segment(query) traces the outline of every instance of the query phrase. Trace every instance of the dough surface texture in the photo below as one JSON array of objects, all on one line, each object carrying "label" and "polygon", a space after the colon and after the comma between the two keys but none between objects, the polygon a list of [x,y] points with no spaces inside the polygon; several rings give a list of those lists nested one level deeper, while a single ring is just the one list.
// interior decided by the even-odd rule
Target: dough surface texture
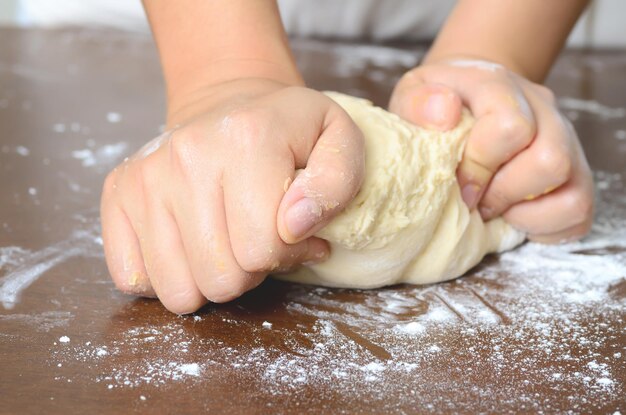
[{"label": "dough surface texture", "polygon": [[332,92],[325,93],[344,108],[363,132],[365,138],[366,170],[364,182],[357,196],[345,210],[316,235],[331,242],[331,257],[324,263],[303,267],[293,272],[276,276],[281,279],[333,287],[372,288],[401,283],[424,284],[452,279],[460,276],[481,261],[486,254],[510,249],[523,242],[525,235],[509,226],[499,217],[484,224],[477,210],[470,212],[462,199],[455,172],[463,152],[466,136],[473,124],[473,118],[466,112],[456,129],[445,132],[427,130],[409,123],[366,100]]}]

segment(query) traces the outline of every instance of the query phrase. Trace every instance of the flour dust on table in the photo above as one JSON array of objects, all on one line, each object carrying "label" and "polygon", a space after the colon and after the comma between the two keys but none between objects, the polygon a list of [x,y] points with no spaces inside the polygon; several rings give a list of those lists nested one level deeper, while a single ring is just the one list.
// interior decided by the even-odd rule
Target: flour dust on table
[{"label": "flour dust on table", "polygon": [[[402,286],[377,290],[351,290],[320,288],[270,281],[232,304],[212,307],[190,317],[169,317],[166,325],[158,314],[137,319],[135,308],[121,314],[107,340],[97,331],[73,335],[70,343],[59,343],[59,337],[71,332],[71,325],[58,328],[50,341],[50,375],[58,382],[94,382],[110,393],[127,389],[138,389],[148,400],[158,396],[159,390],[178,383],[198,392],[218,383],[222,376],[257,380],[263,389],[279,400],[310,387],[317,393],[300,401],[318,408],[327,396],[341,394],[342,402],[361,407],[363,402],[387,402],[389,411],[418,407],[433,413],[451,403],[442,401],[451,387],[456,391],[453,406],[471,412],[519,413],[520,409],[532,412],[601,412],[603,402],[617,402],[626,392],[623,375],[626,346],[624,339],[626,300],[626,198],[622,174],[596,172],[598,215],[590,235],[580,242],[551,246],[529,243],[481,264],[472,277],[424,287]],[[568,407],[555,406],[553,395],[570,396]],[[265,307],[253,304],[264,298]],[[203,326],[212,336],[201,335]],[[90,367],[83,373],[72,368]]]}]

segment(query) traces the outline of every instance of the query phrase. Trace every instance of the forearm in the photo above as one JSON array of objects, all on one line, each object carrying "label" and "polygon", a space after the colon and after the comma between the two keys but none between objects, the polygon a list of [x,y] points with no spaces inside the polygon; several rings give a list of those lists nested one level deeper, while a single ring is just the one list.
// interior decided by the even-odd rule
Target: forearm
[{"label": "forearm", "polygon": [[590,0],[460,0],[441,31],[424,61],[436,61],[451,56],[465,56],[497,62],[535,82],[543,81],[574,25]]},{"label": "forearm", "polygon": [[303,84],[291,54],[275,0],[144,0],[144,4],[160,54],[167,90],[169,115],[197,99],[198,92],[210,86],[242,78],[262,78],[289,84]]}]

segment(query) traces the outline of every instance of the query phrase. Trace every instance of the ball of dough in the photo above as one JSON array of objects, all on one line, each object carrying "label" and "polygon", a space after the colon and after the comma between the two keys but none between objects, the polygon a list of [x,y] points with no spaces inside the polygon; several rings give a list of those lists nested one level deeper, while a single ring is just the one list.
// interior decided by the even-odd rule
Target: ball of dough
[{"label": "ball of dough", "polygon": [[302,267],[294,272],[276,276],[291,281],[336,287],[371,288],[401,283],[424,284],[442,281],[458,277],[477,264],[486,254],[510,249],[523,242],[525,235],[509,226],[500,217],[484,223],[477,211],[470,212],[462,199],[455,172],[463,152],[466,136],[473,124],[473,118],[465,111],[459,125],[451,131],[441,132],[423,129],[403,120],[396,115],[374,106],[370,101],[333,92],[325,93],[344,108],[363,132],[365,139],[366,170],[364,182],[357,196],[345,210],[315,236],[329,240],[332,255],[324,263]]}]

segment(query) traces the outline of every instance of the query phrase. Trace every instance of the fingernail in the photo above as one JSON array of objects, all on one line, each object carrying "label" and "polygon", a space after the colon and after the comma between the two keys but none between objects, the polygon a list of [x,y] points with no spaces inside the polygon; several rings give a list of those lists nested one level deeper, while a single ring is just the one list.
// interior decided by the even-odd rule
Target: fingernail
[{"label": "fingernail", "polygon": [[431,94],[428,98],[425,105],[425,113],[428,119],[434,124],[438,125],[442,122],[444,101],[442,94]]},{"label": "fingernail", "polygon": [[290,207],[285,216],[285,224],[289,233],[296,239],[299,239],[310,231],[322,218],[322,210],[320,205],[312,199],[308,198],[303,198]]},{"label": "fingernail", "polygon": [[481,187],[473,183],[469,183],[464,186],[462,190],[462,197],[464,201],[470,210],[474,209],[476,205],[481,191]]},{"label": "fingernail", "polygon": [[450,111],[450,107],[451,103],[449,97],[442,93],[432,93],[426,100],[424,112],[426,117],[431,123],[433,127],[440,129],[446,129],[451,128]]}]

